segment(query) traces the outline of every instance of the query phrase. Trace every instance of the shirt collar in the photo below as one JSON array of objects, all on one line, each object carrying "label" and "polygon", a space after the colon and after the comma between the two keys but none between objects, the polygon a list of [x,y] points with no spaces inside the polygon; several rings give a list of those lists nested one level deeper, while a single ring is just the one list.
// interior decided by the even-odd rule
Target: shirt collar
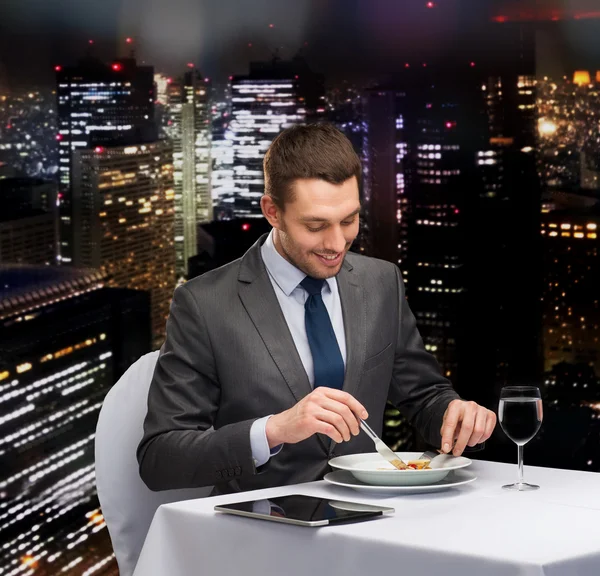
[{"label": "shirt collar", "polygon": [[[267,271],[286,296],[290,296],[300,283],[307,275],[288,261],[278,252],[274,245],[273,231],[272,229],[261,248],[261,254]],[[333,290],[336,282],[335,278],[327,278],[326,283],[330,290]]]}]

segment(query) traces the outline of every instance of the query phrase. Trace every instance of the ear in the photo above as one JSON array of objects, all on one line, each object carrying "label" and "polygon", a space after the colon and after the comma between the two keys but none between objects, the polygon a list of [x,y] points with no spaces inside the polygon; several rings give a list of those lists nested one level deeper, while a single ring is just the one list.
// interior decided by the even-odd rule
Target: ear
[{"label": "ear", "polygon": [[281,229],[282,225],[282,215],[281,211],[277,206],[270,195],[264,194],[261,198],[260,204],[262,212],[264,216],[272,227],[277,229]]}]

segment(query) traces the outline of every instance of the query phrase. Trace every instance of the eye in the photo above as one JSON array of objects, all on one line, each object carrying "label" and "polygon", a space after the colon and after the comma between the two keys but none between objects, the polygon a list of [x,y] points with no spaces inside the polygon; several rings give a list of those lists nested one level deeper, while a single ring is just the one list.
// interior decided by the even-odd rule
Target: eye
[{"label": "eye", "polygon": [[351,219],[353,220],[345,221],[343,221],[342,224],[344,226],[348,226],[352,225],[355,221],[355,218]]},{"label": "eye", "polygon": [[317,232],[322,230],[326,227],[323,225],[322,226],[315,228],[308,226],[307,225],[307,229],[311,232]]}]

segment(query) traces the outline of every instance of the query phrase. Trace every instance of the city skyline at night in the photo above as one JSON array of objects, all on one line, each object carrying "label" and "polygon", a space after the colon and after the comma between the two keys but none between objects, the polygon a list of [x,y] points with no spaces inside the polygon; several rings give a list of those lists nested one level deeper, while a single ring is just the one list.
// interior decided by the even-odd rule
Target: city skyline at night
[{"label": "city skyline at night", "polygon": [[[539,386],[544,400],[544,424],[528,448],[527,463],[600,472],[600,303],[598,282],[600,207],[600,49],[594,40],[600,33],[600,13],[590,0],[541,1],[486,0],[474,5],[462,0],[414,1],[403,7],[390,0],[285,3],[267,0],[260,11],[225,0],[219,6],[190,0],[173,0],[172,6],[152,0],[142,9],[138,0],[109,0],[103,8],[81,6],[63,14],[47,6],[27,16],[32,0],[23,0],[0,7],[0,18],[9,28],[0,38],[0,452],[0,574],[115,576],[116,565],[94,487],[93,434],[104,395],[134,360],[161,346],[175,286],[242,256],[269,228],[259,206],[264,189],[262,158],[273,140],[286,126],[331,122],[349,138],[362,163],[360,230],[351,250],[394,263],[403,275],[407,297],[425,346],[460,393],[496,412],[500,387],[510,384]],[[396,449],[421,449],[422,440],[398,411],[388,407],[383,438]],[[512,462],[514,446],[498,427],[480,458]]]}]

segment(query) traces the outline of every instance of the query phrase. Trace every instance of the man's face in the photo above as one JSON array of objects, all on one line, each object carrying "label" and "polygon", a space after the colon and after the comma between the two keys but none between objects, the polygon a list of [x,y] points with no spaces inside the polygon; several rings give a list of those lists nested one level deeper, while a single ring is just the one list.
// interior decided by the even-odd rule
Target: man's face
[{"label": "man's face", "polygon": [[294,201],[286,203],[284,212],[278,210],[275,239],[276,248],[289,261],[308,275],[320,279],[332,278],[339,272],[346,254],[359,231],[359,217],[360,205],[357,178],[353,177],[338,186],[319,179],[301,179],[294,183]]}]

